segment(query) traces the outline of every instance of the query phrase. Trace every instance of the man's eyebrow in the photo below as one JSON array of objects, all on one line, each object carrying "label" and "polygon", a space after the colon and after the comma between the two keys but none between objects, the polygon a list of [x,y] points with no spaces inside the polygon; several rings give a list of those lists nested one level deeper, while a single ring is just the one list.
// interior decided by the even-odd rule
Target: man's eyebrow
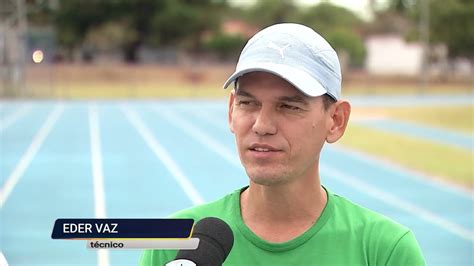
[{"label": "man's eyebrow", "polygon": [[241,89],[237,89],[236,91],[236,95],[241,96],[253,98],[256,98],[253,95]]},{"label": "man's eyebrow", "polygon": [[309,102],[303,97],[299,95],[295,95],[297,96],[283,96],[278,98],[279,101],[290,102],[300,103],[305,105],[309,105]]},{"label": "man's eyebrow", "polygon": [[[294,95],[296,96],[282,96],[277,98],[278,101],[289,102],[299,103],[305,105],[309,105],[309,102],[303,97],[299,95]],[[253,95],[241,89],[237,89],[239,90],[236,90],[236,95],[245,97],[254,98],[256,97]]]}]

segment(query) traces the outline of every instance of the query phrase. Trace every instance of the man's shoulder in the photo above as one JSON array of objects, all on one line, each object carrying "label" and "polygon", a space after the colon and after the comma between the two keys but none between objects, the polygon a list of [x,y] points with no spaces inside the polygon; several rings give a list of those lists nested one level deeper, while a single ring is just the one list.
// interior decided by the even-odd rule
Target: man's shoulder
[{"label": "man's shoulder", "polygon": [[400,237],[410,231],[409,228],[378,212],[369,209],[343,197],[333,193],[332,197],[334,201],[334,214],[338,220],[349,222],[356,227],[354,228],[363,228],[366,230],[374,230],[378,231],[383,230],[386,236],[391,235],[394,237]]},{"label": "man's shoulder", "polygon": [[390,265],[425,265],[424,259],[418,243],[412,231],[407,227],[382,214],[357,204],[343,197],[333,194],[332,196],[334,209],[333,218],[333,224],[347,235],[346,229],[350,231],[350,235],[356,237],[356,242],[360,243],[364,242],[368,251],[367,255],[369,259],[377,264]]}]

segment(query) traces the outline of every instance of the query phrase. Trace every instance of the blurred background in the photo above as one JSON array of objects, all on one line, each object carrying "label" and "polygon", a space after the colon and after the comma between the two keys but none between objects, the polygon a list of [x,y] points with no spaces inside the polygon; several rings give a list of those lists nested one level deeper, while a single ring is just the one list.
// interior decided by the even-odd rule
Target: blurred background
[{"label": "blurred background", "polygon": [[[216,177],[229,170],[207,154],[213,150],[225,158],[236,158],[231,134],[225,128],[228,91],[221,88],[225,80],[233,71],[241,49],[252,35],[266,26],[280,22],[297,22],[310,26],[326,38],[338,53],[343,71],[343,97],[348,98],[353,106],[350,125],[343,139],[327,151],[328,165],[332,162],[349,175],[367,176],[366,190],[348,181],[342,185],[330,180],[338,175],[333,171],[326,171],[332,189],[413,228],[431,265],[472,265],[474,257],[474,177],[474,98],[474,0],[190,0],[0,0],[0,127],[1,219],[0,266],[3,254],[13,265],[51,264],[68,265],[71,257],[77,257],[77,264],[132,264],[138,260],[139,252],[107,256],[86,251],[84,246],[73,241],[51,241],[49,235],[55,218],[105,216],[105,211],[97,211],[96,176],[105,178],[105,208],[109,217],[164,217],[177,210],[202,202],[198,200],[179,201],[180,190],[172,190],[173,182],[155,184],[156,191],[149,191],[151,184],[166,176],[167,168],[158,168],[158,162],[170,161],[159,156],[158,160],[150,153],[160,140],[192,183],[199,184],[208,175]],[[243,170],[238,168],[235,181],[206,180],[208,185],[200,190],[204,201],[214,200],[247,182]],[[197,140],[205,143],[206,151],[188,148]],[[377,188],[390,194],[372,193],[371,200],[364,198]],[[29,234],[21,234],[25,228],[30,228]],[[102,158],[103,170],[96,158]]]},{"label": "blurred background", "polygon": [[368,0],[346,1],[342,0],[324,1],[295,0],[273,1],[229,0],[169,1],[135,0],[131,1],[111,0],[92,1],[26,0],[2,0],[0,8],[1,27],[0,42],[1,83],[0,95],[5,98],[23,97],[72,99],[85,98],[122,98],[222,96],[227,94],[221,90],[216,90],[231,71],[246,40],[261,28],[277,22],[299,22],[312,27],[328,40],[339,53],[344,73],[344,90],[346,94],[359,93],[443,92],[471,91],[474,83],[473,67],[474,25],[472,0]]}]

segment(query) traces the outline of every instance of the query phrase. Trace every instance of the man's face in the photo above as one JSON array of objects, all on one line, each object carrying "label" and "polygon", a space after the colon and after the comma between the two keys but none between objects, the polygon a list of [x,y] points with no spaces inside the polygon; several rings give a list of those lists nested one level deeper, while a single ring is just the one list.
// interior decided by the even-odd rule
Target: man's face
[{"label": "man's face", "polygon": [[288,82],[274,75],[263,72],[253,72],[242,76],[239,80],[239,88],[232,93],[230,101],[229,118],[230,127],[235,136],[240,158],[250,179],[255,183],[263,185],[272,185],[290,182],[309,175],[313,176],[317,174],[320,153],[331,125],[329,111],[325,111],[321,97],[307,97]]}]

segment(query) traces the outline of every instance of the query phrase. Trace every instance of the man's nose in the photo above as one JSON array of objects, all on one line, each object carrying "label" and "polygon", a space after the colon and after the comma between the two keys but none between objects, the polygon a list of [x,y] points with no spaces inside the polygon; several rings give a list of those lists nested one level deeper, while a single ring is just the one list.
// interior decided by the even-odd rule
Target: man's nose
[{"label": "man's nose", "polygon": [[271,108],[263,107],[258,111],[252,130],[258,135],[262,135],[260,136],[269,135],[273,135],[277,133],[277,128],[275,123],[275,119],[274,115],[270,109]]}]

